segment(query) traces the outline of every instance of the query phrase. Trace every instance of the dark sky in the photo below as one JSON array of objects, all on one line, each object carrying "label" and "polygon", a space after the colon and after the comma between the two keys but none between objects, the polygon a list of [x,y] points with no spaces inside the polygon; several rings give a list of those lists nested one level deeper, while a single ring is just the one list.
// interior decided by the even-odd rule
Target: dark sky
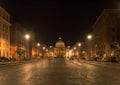
[{"label": "dark sky", "polygon": [[120,8],[120,4],[119,0],[77,0],[79,1],[73,0],[1,0],[1,3],[7,10],[11,15],[11,21],[12,23],[16,22],[28,25],[29,26],[31,27],[27,29],[34,31],[38,40],[48,45],[54,45],[60,34],[67,45],[71,45],[78,41],[82,41],[85,39],[85,35],[91,31],[91,27],[96,20],[97,18],[103,10],[103,9],[108,8]]}]

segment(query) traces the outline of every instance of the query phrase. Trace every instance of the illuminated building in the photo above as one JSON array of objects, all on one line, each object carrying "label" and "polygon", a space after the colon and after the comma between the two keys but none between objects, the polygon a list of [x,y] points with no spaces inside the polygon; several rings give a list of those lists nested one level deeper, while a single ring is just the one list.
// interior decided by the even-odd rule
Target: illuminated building
[{"label": "illuminated building", "polygon": [[[13,23],[11,27],[10,34],[10,56],[11,54],[12,58],[16,58],[17,60],[18,56],[20,59],[19,55],[24,56],[25,54],[25,45],[26,45],[24,37],[25,31],[22,29],[26,29],[22,27],[24,26],[21,26],[21,25],[17,23]],[[19,52],[19,53],[18,54],[18,52]]]},{"label": "illuminated building", "polygon": [[43,56],[42,55],[42,47],[43,43],[42,42],[38,43],[35,41],[35,37],[32,41],[33,41],[32,46],[32,58],[39,57]]},{"label": "illuminated building", "polygon": [[33,42],[35,42],[35,37],[33,32],[29,32],[29,31],[25,29],[28,28],[28,27],[21,24],[15,23],[13,23],[11,27],[10,34],[10,55],[14,58],[18,59],[19,58],[23,59],[26,58],[27,52],[26,48],[27,50],[27,44],[25,36],[25,34],[28,34],[26,33],[30,34],[30,38],[28,43],[29,47],[28,46],[29,50],[28,48],[29,51],[29,54],[27,54],[31,56],[29,57],[32,57],[32,53],[33,53],[35,52],[31,50],[34,50],[32,49],[33,45]]},{"label": "illuminated building", "polygon": [[120,10],[118,9],[105,9],[100,15],[92,27],[93,31],[94,41],[94,51],[98,52],[99,51],[104,51],[108,57],[109,55],[110,57],[111,49],[111,44],[115,42],[120,43]]},{"label": "illuminated building", "polygon": [[10,25],[11,27],[10,20],[10,15],[6,10],[1,7],[0,8],[0,56],[2,56],[9,57],[10,55],[9,56],[10,52]]},{"label": "illuminated building", "polygon": [[59,40],[56,42],[54,52],[56,56],[65,56],[66,51],[65,44],[62,40],[61,36],[60,38],[59,36]]}]

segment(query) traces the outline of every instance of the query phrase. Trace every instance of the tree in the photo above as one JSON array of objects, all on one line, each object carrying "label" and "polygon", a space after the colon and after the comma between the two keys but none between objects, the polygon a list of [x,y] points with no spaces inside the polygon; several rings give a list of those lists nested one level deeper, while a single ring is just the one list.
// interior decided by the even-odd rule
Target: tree
[{"label": "tree", "polygon": [[99,50],[99,52],[98,50],[96,54],[100,56],[101,57],[106,53],[102,50]]},{"label": "tree", "polygon": [[25,54],[25,50],[19,48],[14,52],[19,55],[19,57],[26,55]]}]

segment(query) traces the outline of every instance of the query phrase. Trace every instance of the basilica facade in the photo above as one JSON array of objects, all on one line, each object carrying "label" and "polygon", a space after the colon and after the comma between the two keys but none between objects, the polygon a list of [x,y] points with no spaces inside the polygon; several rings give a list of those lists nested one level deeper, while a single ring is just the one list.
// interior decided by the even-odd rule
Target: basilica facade
[{"label": "basilica facade", "polygon": [[54,52],[56,56],[57,57],[61,57],[59,56],[64,57],[65,57],[66,52],[65,43],[63,42],[61,37],[59,37],[59,39],[56,43],[55,45]]}]

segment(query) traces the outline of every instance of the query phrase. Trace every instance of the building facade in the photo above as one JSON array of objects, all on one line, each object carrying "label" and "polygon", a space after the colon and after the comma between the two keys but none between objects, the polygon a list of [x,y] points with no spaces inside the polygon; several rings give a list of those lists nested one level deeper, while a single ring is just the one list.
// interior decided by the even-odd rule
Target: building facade
[{"label": "building facade", "polygon": [[10,54],[12,57],[13,58],[17,59],[19,56],[26,56],[25,55],[25,51],[24,54],[24,55],[23,54],[23,53],[20,52],[27,50],[25,48],[26,43],[25,42],[24,36],[25,32],[26,31],[22,30],[23,28],[20,24],[16,23],[13,23],[11,27],[10,34]]},{"label": "building facade", "polygon": [[[40,43],[40,46],[38,47],[34,32],[26,30],[27,28],[31,28],[24,25],[16,23],[13,23],[12,27],[11,25],[10,37],[11,41],[10,39],[10,54],[12,57],[13,58],[17,59],[17,60],[21,59],[19,60],[34,58],[40,56],[42,56],[43,52],[42,54],[42,48],[43,44],[42,42],[38,42]],[[30,38],[28,39],[25,38],[26,33],[27,34],[29,34]]]},{"label": "building facade", "polygon": [[1,7],[0,8],[0,56],[2,56],[9,57],[10,55],[10,25],[11,27],[10,20],[10,15],[6,10]]},{"label": "building facade", "polygon": [[55,46],[54,53],[56,56],[64,56],[65,58],[66,52],[65,43],[63,42],[61,37],[58,38],[60,39],[56,42]]},{"label": "building facade", "polygon": [[93,37],[94,35],[93,40],[94,38],[93,43],[93,49],[94,53],[100,53],[98,52],[104,53],[107,55],[105,56],[110,56],[111,54],[112,49],[111,47],[112,43],[116,42],[120,44],[120,10],[118,9],[105,9],[100,15],[92,27],[93,31]]}]

